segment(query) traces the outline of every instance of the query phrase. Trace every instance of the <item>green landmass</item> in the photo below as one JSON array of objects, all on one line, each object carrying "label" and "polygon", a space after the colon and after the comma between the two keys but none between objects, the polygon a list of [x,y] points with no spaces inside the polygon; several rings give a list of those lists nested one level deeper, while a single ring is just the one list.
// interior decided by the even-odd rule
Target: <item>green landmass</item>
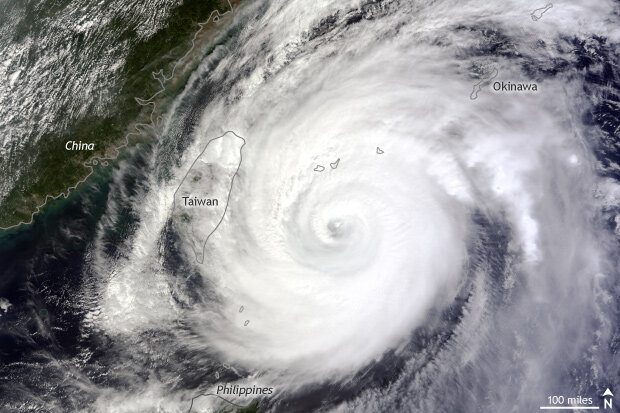
[{"label": "green landmass", "polygon": [[[131,47],[116,88],[112,92],[114,96],[111,108],[105,116],[89,115],[76,119],[70,119],[67,126],[58,132],[45,134],[38,140],[36,147],[26,148],[26,153],[36,153],[36,158],[24,165],[25,169],[7,196],[0,204],[0,228],[7,228],[23,222],[30,222],[32,215],[48,196],[56,197],[86,178],[92,170],[83,164],[94,158],[114,158],[119,154],[113,149],[122,146],[128,133],[135,132],[135,125],[149,122],[153,106],[140,106],[134,98],[148,99],[161,89],[161,85],[153,78],[152,73],[163,69],[164,75],[169,76],[175,63],[190,50],[193,37],[199,29],[198,22],[205,22],[214,10],[224,13],[231,8],[226,0],[186,0],[173,9],[165,27],[146,40],[132,43],[138,37],[128,16],[116,16],[112,26],[124,31],[120,40],[127,40]],[[179,66],[173,79],[166,83],[166,89],[154,101],[157,106],[153,119],[165,112],[174,98],[184,86],[190,74],[199,63],[201,57],[213,50],[214,44],[208,48],[200,50],[201,55],[188,59],[189,63]],[[95,150],[66,151],[64,144],[68,141],[95,143]],[[129,146],[153,138],[155,134],[147,129],[141,133],[130,136]]]},{"label": "green landmass", "polygon": [[257,413],[259,409],[259,403],[256,399],[256,401],[254,401],[248,406],[244,408],[238,409],[235,411],[238,413]]}]

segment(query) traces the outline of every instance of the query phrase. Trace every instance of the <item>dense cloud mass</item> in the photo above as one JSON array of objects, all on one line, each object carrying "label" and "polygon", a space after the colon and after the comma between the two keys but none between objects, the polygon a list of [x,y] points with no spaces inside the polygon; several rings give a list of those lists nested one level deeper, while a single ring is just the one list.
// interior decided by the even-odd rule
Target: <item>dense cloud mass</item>
[{"label": "dense cloud mass", "polygon": [[[594,133],[581,119],[605,92],[584,93],[584,74],[575,68],[575,41],[590,43],[593,34],[616,42],[611,2],[559,5],[538,21],[531,19],[528,3],[454,2],[301,3],[289,2],[250,5],[238,13],[243,28],[217,61],[206,61],[185,98],[202,113],[189,129],[193,139],[173,174],[180,177],[208,140],[230,129],[248,141],[224,221],[205,247],[205,264],[197,264],[185,240],[192,234],[176,233],[175,244],[201,287],[190,300],[180,288],[180,302],[170,305],[168,272],[152,262],[168,244],[157,235],[168,223],[170,196],[179,179],[156,183],[159,189],[146,195],[143,224],[130,243],[129,258],[111,265],[120,274],[106,285],[106,329],[132,335],[148,321],[156,325],[182,317],[186,329],[178,334],[178,344],[242,371],[238,380],[273,385],[282,399],[319,387],[345,383],[357,397],[332,402],[331,407],[339,411],[391,411],[393,406],[411,406],[422,410],[515,411],[537,407],[555,392],[596,394],[614,368],[603,362],[612,330],[605,290],[616,276],[609,254],[615,244],[600,222],[600,200],[592,191],[602,186],[587,136]],[[495,82],[536,83],[537,92],[496,93],[487,79],[495,70]],[[376,384],[371,375],[390,377],[390,391]],[[373,372],[388,362],[394,372]],[[476,83],[482,86],[475,99],[470,95]],[[272,399],[272,409],[287,410]],[[170,120],[171,134],[180,121]]]},{"label": "dense cloud mass", "polygon": [[[217,393],[218,385],[269,386],[274,393],[262,399],[259,412],[378,412],[399,411],[520,412],[537,410],[552,395],[591,397],[598,406],[604,389],[618,387],[618,242],[616,230],[620,171],[617,165],[618,8],[613,1],[564,2],[532,17],[532,10],[546,5],[522,1],[286,1],[253,2],[238,8],[228,40],[205,59],[168,116],[162,139],[116,169],[103,214],[86,257],[81,334],[107,346],[98,362],[109,379],[97,382],[84,366],[93,362],[93,348],[83,350],[84,363],[78,366],[90,407],[100,411],[187,411],[191,401],[196,412],[225,407],[226,401],[198,394]],[[230,131],[244,139],[242,158],[222,216],[210,214],[183,226],[176,223],[174,194],[208,143]],[[214,229],[204,246],[204,262],[197,261],[192,226]],[[502,90],[502,84],[536,84],[535,91]],[[135,223],[129,232],[117,230],[130,210]],[[228,399],[245,406],[252,398],[232,396]]]}]

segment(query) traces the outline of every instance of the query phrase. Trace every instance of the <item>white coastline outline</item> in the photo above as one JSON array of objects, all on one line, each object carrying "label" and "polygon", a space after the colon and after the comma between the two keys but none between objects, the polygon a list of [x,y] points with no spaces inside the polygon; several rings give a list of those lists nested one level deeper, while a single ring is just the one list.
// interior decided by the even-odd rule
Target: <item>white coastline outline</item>
[{"label": "white coastline outline", "polygon": [[160,115],[157,120],[153,120],[153,116],[157,108],[156,102],[151,101],[166,90],[165,83],[174,77],[177,68],[194,49],[196,39],[202,30],[211,22],[218,23],[219,19],[228,14],[235,14],[230,0],[226,0],[230,9],[221,14],[218,10],[213,10],[205,22],[198,22],[199,29],[194,34],[191,41],[192,45],[188,51],[183,56],[177,60],[168,77],[164,76],[163,69],[151,73],[154,79],[158,81],[162,88],[154,94],[149,99],[142,99],[138,97],[134,97],[139,106],[145,106],[152,105],[151,113],[149,117],[151,123],[138,123],[134,126],[135,132],[130,132],[125,135],[125,143],[112,149],[117,152],[113,157],[104,158],[94,156],[82,164],[91,171],[85,177],[56,196],[47,195],[43,203],[37,206],[35,210],[31,215],[29,221],[22,221],[8,227],[0,227],[2,231],[13,229],[23,225],[28,225],[32,223],[34,218],[49,201],[62,198],[67,199],[73,190],[77,189],[80,184],[85,182],[94,172],[94,166],[101,162],[102,166],[107,166],[109,161],[113,161],[121,154],[120,150],[129,147],[129,137],[135,135],[139,136],[143,133],[141,128],[145,129],[149,128],[156,134],[162,118]]},{"label": "white coastline outline", "polygon": [[213,393],[202,393],[196,396],[195,396],[191,399],[190,406],[188,412],[189,413],[191,413],[193,408],[194,401],[199,398],[204,396],[205,397],[213,396],[222,400],[238,408],[248,408],[253,402],[245,406],[240,405],[233,402],[217,394]]},{"label": "white coastline outline", "polygon": [[470,96],[470,100],[476,100],[478,97],[478,95],[481,91],[483,86],[490,84],[493,79],[499,74],[497,67],[492,67],[491,73],[486,77],[481,78],[478,82],[473,85],[472,93],[471,91]]},{"label": "white coastline outline", "polygon": [[[183,178],[174,193],[173,198],[173,207],[172,214],[176,206],[177,197],[177,193],[198,161],[207,150],[213,141],[220,139],[229,134],[233,135],[237,138],[242,140],[243,142],[239,149],[239,155],[240,157],[239,162],[235,171],[231,178],[229,189],[227,193],[226,202],[222,215],[214,228],[207,236],[201,247],[202,260],[198,259],[199,252],[192,246],[193,249],[196,256],[196,262],[200,264],[204,264],[204,252],[207,243],[213,234],[215,233],[222,223],[226,215],[230,201],[230,199],[236,177],[237,177],[243,161],[243,149],[246,144],[246,139],[240,136],[230,129],[222,135],[209,140],[202,151],[196,158]],[[193,231],[193,225],[192,227],[192,233]]]},{"label": "white coastline outline", "polygon": [[[553,4],[550,2],[543,7],[536,9],[533,10],[530,14],[531,17],[534,22],[539,21],[547,11],[553,8]],[[537,12],[541,12],[539,16],[536,15]]]}]

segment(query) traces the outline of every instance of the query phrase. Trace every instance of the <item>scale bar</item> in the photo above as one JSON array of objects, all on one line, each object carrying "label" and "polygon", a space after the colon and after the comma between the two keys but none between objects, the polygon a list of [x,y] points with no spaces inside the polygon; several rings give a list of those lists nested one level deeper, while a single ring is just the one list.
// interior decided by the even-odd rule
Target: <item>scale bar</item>
[{"label": "scale bar", "polygon": [[576,407],[570,406],[540,406],[541,411],[542,410],[597,410],[601,408],[598,406],[580,406]]}]

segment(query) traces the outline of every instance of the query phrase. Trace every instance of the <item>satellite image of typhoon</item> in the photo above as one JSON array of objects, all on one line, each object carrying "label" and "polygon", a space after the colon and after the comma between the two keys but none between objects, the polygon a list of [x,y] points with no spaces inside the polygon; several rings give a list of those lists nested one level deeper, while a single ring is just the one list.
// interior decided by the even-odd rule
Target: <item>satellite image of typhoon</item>
[{"label": "satellite image of typhoon", "polygon": [[0,0],[0,412],[189,413],[523,413],[549,411],[620,413],[620,0],[27,0]]}]

